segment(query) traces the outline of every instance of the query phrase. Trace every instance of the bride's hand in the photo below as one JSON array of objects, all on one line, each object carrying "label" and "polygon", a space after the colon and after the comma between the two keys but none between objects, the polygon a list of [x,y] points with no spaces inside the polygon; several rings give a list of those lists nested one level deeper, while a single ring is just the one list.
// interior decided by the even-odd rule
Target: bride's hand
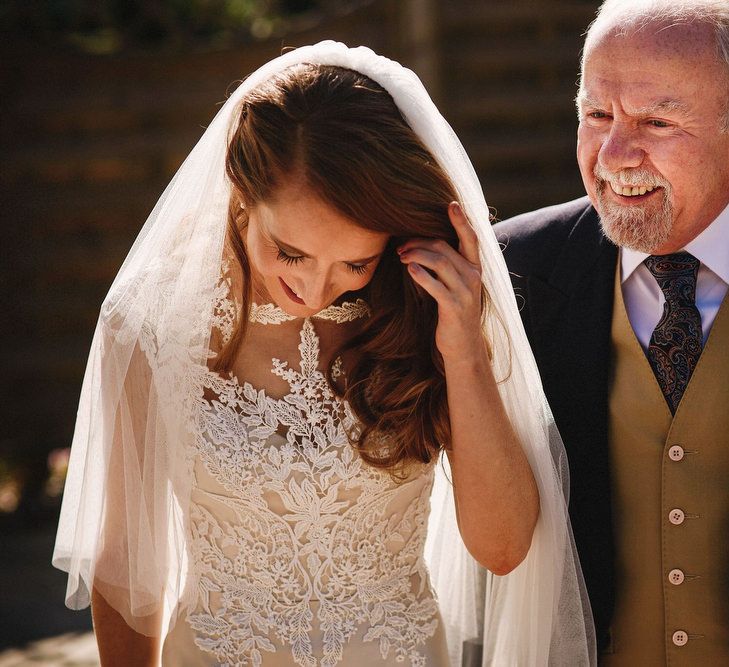
[{"label": "bride's hand", "polygon": [[402,262],[407,265],[409,273],[413,280],[435,299],[438,305],[438,323],[436,331],[436,344],[445,361],[451,360],[456,361],[471,358],[473,354],[482,353],[485,345],[481,327],[481,268],[477,237],[458,203],[454,201],[449,204],[448,215],[460,241],[457,251],[444,240],[417,238],[410,239],[397,249]]}]

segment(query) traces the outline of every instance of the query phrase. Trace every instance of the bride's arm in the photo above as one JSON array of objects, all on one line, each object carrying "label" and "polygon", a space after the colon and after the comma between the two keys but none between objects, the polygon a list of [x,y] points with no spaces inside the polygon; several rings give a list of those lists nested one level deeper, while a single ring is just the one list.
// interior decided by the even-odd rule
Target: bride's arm
[{"label": "bride's arm", "polygon": [[[91,599],[92,617],[102,667],[155,667],[159,665],[161,614],[161,594],[157,600],[147,592],[152,585],[138,573],[159,572],[162,568],[152,567],[143,560],[161,558],[151,545],[149,537],[140,525],[150,531],[152,518],[147,507],[153,503],[144,486],[154,486],[154,477],[145,479],[144,475],[155,471],[147,459],[156,455],[156,443],[147,443],[148,425],[148,405],[156,398],[150,365],[139,344],[135,344],[129,358],[119,397],[114,404],[107,476],[104,486],[104,506],[100,544],[94,571],[94,582]],[[113,369],[122,362],[109,354],[104,358],[105,368]],[[145,601],[152,613],[142,616],[138,610]]]},{"label": "bride's arm", "polygon": [[121,614],[108,604],[100,592],[95,587],[92,594],[92,618],[102,667],[157,667],[159,663],[160,642],[158,637],[148,637],[136,632],[128,626]]},{"label": "bride's arm", "polygon": [[406,242],[399,250],[402,261],[407,264],[413,279],[438,302],[438,324],[435,341],[444,360],[452,440],[449,452],[459,526],[465,545],[477,561],[496,574],[503,575],[515,568],[527,555],[539,512],[538,490],[530,466],[502,403],[493,373],[480,323],[481,275],[477,238],[457,204],[450,204],[449,215],[461,241],[458,253],[443,241],[416,239]]},{"label": "bride's arm", "polygon": [[529,549],[539,510],[539,496],[531,468],[503,407],[486,351],[477,348],[456,359],[445,359],[445,366],[452,439],[452,446],[448,453],[451,467],[459,528],[467,548],[479,562],[497,575],[507,574],[524,559]]}]

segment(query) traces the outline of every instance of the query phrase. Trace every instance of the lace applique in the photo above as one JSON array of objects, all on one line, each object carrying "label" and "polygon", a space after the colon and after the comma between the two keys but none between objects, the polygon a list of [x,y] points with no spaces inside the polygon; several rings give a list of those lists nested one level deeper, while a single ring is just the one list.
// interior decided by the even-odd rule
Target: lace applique
[{"label": "lace applique", "polygon": [[346,374],[342,367],[342,361],[341,357],[337,357],[332,364],[331,371],[331,375],[332,379],[337,379],[342,377]]},{"label": "lace applique", "polygon": [[312,317],[321,319],[333,321],[339,324],[344,323],[360,318],[370,317],[371,312],[369,306],[363,299],[357,299],[354,303],[348,302],[343,302],[340,306],[332,305],[316,314]]},{"label": "lace applique", "polygon": [[279,324],[296,319],[296,317],[285,312],[278,306],[271,303],[259,305],[252,302],[249,317],[249,322],[257,322],[263,324]]},{"label": "lace applique", "polygon": [[365,465],[345,435],[356,423],[348,406],[333,393],[318,365],[320,344],[310,319],[304,320],[300,336],[300,371],[274,358],[272,372],[287,381],[291,393],[277,400],[246,383],[207,372],[205,383],[217,398],[204,402],[196,441],[201,471],[191,507],[192,551],[200,601],[186,619],[195,632],[197,645],[224,665],[262,665],[265,652],[290,651],[292,662],[305,667],[332,667],[341,662],[346,645],[361,631],[360,641],[377,643],[381,657],[423,666],[422,646],[437,630],[437,611],[423,559],[423,552],[433,468],[420,463],[408,481],[396,483],[387,472]]},{"label": "lace applique", "polygon": [[[312,318],[333,321],[339,324],[370,316],[371,312],[367,303],[362,299],[358,299],[353,303],[344,301],[340,306],[332,305],[311,316]],[[264,324],[279,324],[296,319],[296,317],[287,313],[277,305],[269,303],[260,305],[252,303],[249,321]]]},{"label": "lace applique", "polygon": [[232,295],[232,281],[230,277],[227,264],[223,265],[223,275],[216,288],[214,296],[215,302],[212,320],[212,326],[219,330],[223,344],[227,344],[232,338],[241,305]]}]

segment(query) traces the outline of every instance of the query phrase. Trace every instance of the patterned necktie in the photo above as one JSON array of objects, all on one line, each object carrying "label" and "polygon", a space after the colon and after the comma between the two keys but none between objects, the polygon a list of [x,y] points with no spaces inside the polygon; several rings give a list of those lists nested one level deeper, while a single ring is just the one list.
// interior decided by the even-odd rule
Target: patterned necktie
[{"label": "patterned necktie", "polygon": [[695,303],[696,281],[700,261],[688,253],[675,253],[661,256],[650,256],[644,260],[646,266],[657,282],[665,297],[663,313],[651,337],[647,355],[670,410],[674,415],[686,387],[697,364],[702,350],[703,341],[700,315]]}]

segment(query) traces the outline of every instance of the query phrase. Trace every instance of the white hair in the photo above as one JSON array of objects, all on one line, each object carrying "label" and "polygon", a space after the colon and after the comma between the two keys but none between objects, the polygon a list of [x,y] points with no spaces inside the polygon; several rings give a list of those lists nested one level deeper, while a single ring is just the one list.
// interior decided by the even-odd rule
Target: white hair
[{"label": "white hair", "polygon": [[655,23],[675,25],[684,24],[705,25],[711,29],[715,36],[717,60],[725,66],[727,85],[727,106],[722,123],[722,131],[729,132],[729,0],[605,0],[598,10],[596,17],[587,29],[580,65],[580,89],[582,84],[585,55],[594,40],[608,31],[615,31],[621,35],[639,31]]}]

